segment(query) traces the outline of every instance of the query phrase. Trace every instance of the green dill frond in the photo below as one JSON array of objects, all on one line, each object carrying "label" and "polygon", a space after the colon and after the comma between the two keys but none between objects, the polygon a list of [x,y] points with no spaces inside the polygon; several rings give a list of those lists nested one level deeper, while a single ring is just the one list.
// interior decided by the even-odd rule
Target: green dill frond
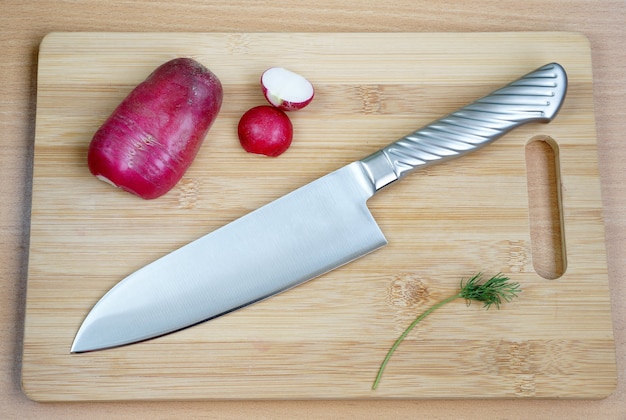
[{"label": "green dill frond", "polygon": [[461,279],[460,286],[461,290],[459,294],[462,298],[466,299],[468,305],[470,305],[472,300],[483,302],[486,309],[493,305],[499,308],[500,304],[513,300],[521,291],[518,283],[510,282],[510,279],[501,273],[499,273],[484,282],[482,280],[482,273],[478,273],[465,283]]}]

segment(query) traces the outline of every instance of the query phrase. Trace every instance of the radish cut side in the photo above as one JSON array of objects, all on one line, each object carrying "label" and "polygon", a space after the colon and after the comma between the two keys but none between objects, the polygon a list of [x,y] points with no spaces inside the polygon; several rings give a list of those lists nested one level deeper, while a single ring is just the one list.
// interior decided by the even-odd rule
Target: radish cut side
[{"label": "radish cut side", "polygon": [[281,67],[274,67],[267,70],[262,74],[261,81],[264,95],[270,104],[284,111],[300,110],[310,103],[314,96],[314,89],[312,84],[303,76]]}]

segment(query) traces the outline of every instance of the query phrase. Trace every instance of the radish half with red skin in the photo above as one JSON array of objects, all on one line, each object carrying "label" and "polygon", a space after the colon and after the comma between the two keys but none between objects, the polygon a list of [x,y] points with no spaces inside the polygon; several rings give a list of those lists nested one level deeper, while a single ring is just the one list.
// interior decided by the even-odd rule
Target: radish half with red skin
[{"label": "radish half with red skin", "polygon": [[177,58],[164,63],[152,72],[145,81],[136,86],[95,133],[88,149],[88,165],[91,173],[98,178],[145,199],[154,199],[168,192],[178,183],[195,158],[209,130],[220,110],[223,96],[223,89],[218,77],[200,63],[190,58]]},{"label": "radish half with red skin", "polygon": [[238,135],[242,146],[248,153],[260,154],[272,157],[276,157],[285,152],[289,147],[292,141],[293,133],[293,126],[288,116],[281,110],[275,107],[265,105],[261,105],[248,110],[241,118],[238,125]]},{"label": "radish half with red skin", "polygon": [[268,102],[274,106],[284,111],[293,111],[301,109],[308,105],[312,100],[314,96],[314,89],[312,84],[303,76],[281,67],[273,67],[266,70],[261,77],[261,82],[263,93]]}]

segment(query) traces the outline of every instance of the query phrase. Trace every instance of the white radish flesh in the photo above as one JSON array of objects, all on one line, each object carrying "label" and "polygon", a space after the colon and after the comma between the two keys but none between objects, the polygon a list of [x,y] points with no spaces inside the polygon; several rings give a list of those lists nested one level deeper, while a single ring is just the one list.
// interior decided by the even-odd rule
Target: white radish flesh
[{"label": "white radish flesh", "polygon": [[284,111],[292,111],[301,109],[308,105],[312,100],[314,96],[314,89],[312,84],[303,76],[281,67],[272,67],[264,72],[261,77],[261,83],[264,95],[270,104]]}]

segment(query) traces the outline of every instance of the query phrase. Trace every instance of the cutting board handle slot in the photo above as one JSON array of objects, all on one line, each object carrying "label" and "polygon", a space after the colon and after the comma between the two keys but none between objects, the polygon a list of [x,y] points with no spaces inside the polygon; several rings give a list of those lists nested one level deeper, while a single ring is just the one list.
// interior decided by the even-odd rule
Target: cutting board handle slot
[{"label": "cutting board handle slot", "polygon": [[530,139],[525,148],[526,169],[528,189],[530,232],[532,260],[534,269],[541,277],[551,280],[561,277],[566,272],[566,258],[562,211],[561,183],[559,166],[559,148],[557,143],[553,138],[543,135],[539,135]]}]

